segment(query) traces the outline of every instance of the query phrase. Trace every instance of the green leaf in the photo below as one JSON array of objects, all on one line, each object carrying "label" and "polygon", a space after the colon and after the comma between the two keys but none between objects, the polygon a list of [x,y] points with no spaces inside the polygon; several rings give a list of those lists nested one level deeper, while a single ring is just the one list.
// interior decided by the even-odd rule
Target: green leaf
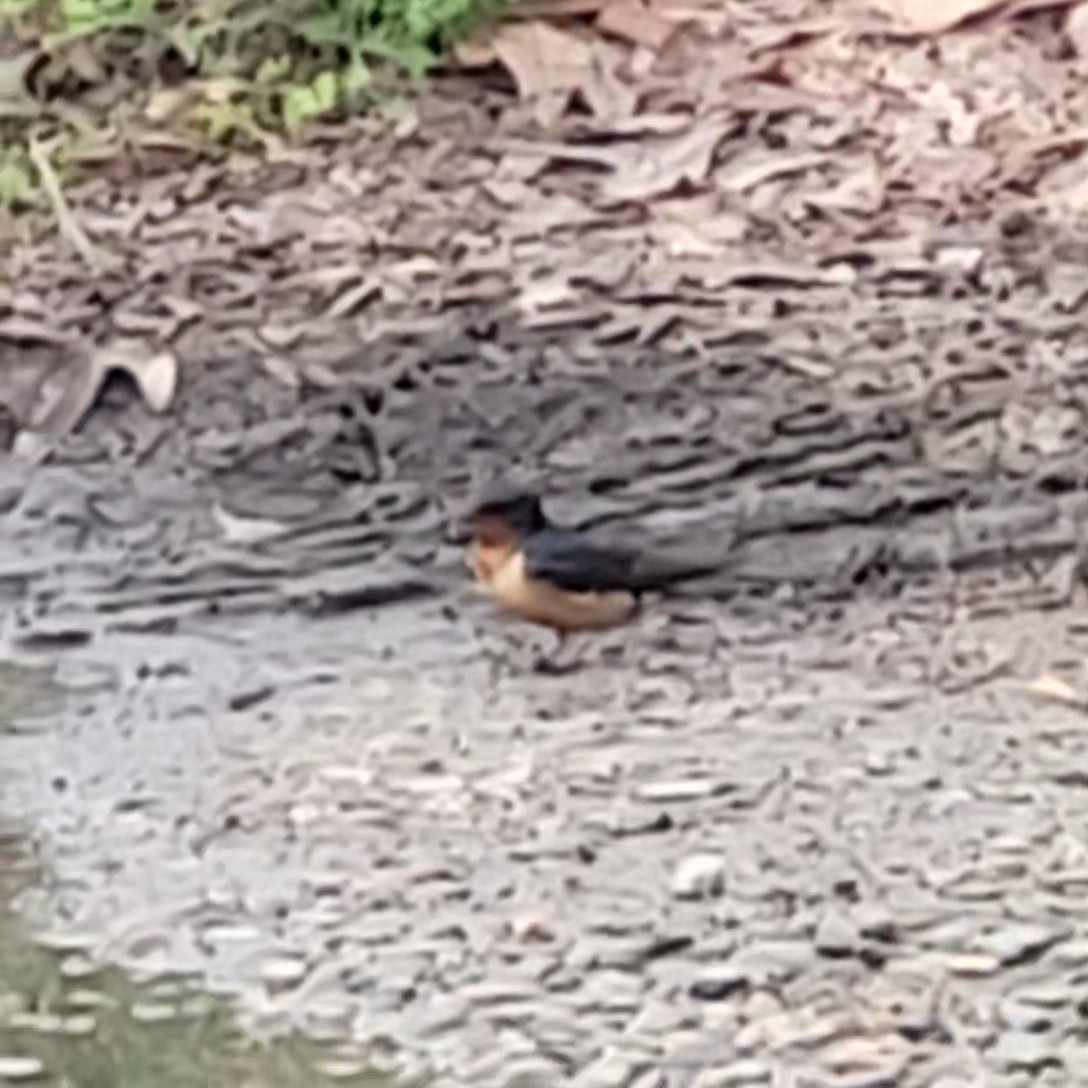
[{"label": "green leaf", "polygon": [[257,84],[269,85],[281,83],[290,73],[292,65],[291,57],[285,55],[274,57],[268,57],[263,60],[255,73],[254,79]]},{"label": "green leaf", "polygon": [[284,125],[290,130],[295,130],[303,122],[316,115],[318,111],[316,99],[311,89],[305,85],[291,85],[284,91],[283,112]]},{"label": "green leaf", "polygon": [[367,54],[384,59],[404,69],[414,77],[423,76],[436,61],[435,54],[423,44],[409,41],[395,43],[384,40],[377,34],[364,41],[362,48]]},{"label": "green leaf", "polygon": [[314,45],[330,44],[335,45],[345,44],[351,38],[345,31],[340,19],[334,14],[327,13],[304,20],[299,26],[299,32],[304,39]]},{"label": "green leaf", "polygon": [[372,74],[359,57],[341,73],[343,92],[347,96],[369,88],[373,82]]},{"label": "green leaf", "polygon": [[102,22],[102,12],[95,0],[62,0],[61,11],[66,30],[82,27],[96,25]]},{"label": "green leaf", "polygon": [[331,71],[324,71],[313,80],[311,85],[318,107],[318,112],[325,112],[335,106],[339,100],[340,84],[335,73]]},{"label": "green leaf", "polygon": [[251,106],[244,102],[228,101],[206,101],[199,104],[194,111],[194,117],[202,125],[212,140],[221,142],[236,134],[259,139],[260,135]]},{"label": "green leaf", "polygon": [[10,209],[19,206],[29,207],[40,203],[41,195],[28,168],[13,159],[6,161],[0,161],[0,208]]}]

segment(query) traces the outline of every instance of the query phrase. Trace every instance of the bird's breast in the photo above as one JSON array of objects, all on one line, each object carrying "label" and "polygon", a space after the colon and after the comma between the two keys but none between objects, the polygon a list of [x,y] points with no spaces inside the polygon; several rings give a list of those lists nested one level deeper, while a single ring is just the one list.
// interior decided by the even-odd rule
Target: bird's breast
[{"label": "bird's breast", "polygon": [[636,597],[625,591],[589,592],[572,592],[527,574],[524,553],[515,552],[489,570],[489,578],[482,578],[501,607],[530,621],[564,631],[603,629],[618,625],[630,619],[636,609]]}]

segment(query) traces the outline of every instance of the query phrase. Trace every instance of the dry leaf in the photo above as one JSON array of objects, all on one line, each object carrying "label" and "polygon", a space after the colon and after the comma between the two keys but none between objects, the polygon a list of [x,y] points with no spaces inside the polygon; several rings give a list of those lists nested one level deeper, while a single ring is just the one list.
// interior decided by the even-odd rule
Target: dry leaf
[{"label": "dry leaf", "polygon": [[1051,674],[1043,674],[1026,686],[1028,690],[1046,699],[1076,706],[1083,705],[1084,700],[1070,684]]},{"label": "dry leaf", "polygon": [[811,205],[822,209],[845,211],[861,215],[871,215],[879,211],[885,200],[885,180],[882,170],[874,158],[870,158],[831,187],[823,191],[807,192],[804,199]]},{"label": "dry leaf", "polygon": [[12,458],[16,461],[28,465],[34,465],[44,463],[52,454],[55,447],[55,441],[51,438],[36,431],[22,430],[15,435],[10,451]]},{"label": "dry leaf", "polygon": [[148,407],[156,414],[164,414],[172,404],[176,393],[178,380],[178,365],[175,357],[170,352],[161,352],[148,359],[142,359],[137,363],[130,363],[128,369],[133,375]]},{"label": "dry leaf", "polygon": [[568,94],[581,87],[593,65],[593,52],[590,45],[577,36],[542,22],[530,22],[501,26],[491,37],[490,44],[502,64],[509,70],[517,85],[520,97],[526,100],[556,92]]},{"label": "dry leaf", "polygon": [[574,304],[577,300],[577,295],[566,279],[560,278],[529,283],[519,291],[517,302],[518,308],[525,314],[536,314]]},{"label": "dry leaf", "polygon": [[648,199],[669,192],[685,181],[696,185],[706,179],[718,143],[736,128],[733,119],[710,118],[698,121],[690,131],[668,140],[647,140],[615,152],[615,175],[601,186],[601,195],[610,201],[623,201]]},{"label": "dry leaf", "polygon": [[297,346],[304,337],[306,332],[306,326],[302,324],[284,325],[270,322],[261,326],[257,331],[259,338],[275,349],[289,349]]},{"label": "dry leaf", "polygon": [[638,104],[638,93],[635,88],[622,81],[616,73],[621,59],[617,56],[618,50],[599,41],[593,47],[593,63],[578,90],[586,104],[600,120],[611,123],[618,123],[634,114]]},{"label": "dry leaf", "polygon": [[1033,14],[1042,11],[1049,11],[1064,6],[1063,0],[1009,0],[1008,4],[1004,9],[1003,14],[1011,19]]},{"label": "dry leaf", "polygon": [[183,110],[192,105],[195,96],[192,90],[174,87],[160,89],[152,93],[145,107],[145,115],[153,124],[165,124],[178,116]]},{"label": "dry leaf", "polygon": [[68,360],[67,353],[50,348],[24,348],[15,353],[0,354],[0,402],[21,428],[27,427],[33,419],[41,388],[54,370],[64,367]]},{"label": "dry leaf", "polygon": [[656,242],[672,257],[714,257],[743,239],[746,229],[745,221],[741,217],[725,214],[699,224],[673,220],[666,220],[651,226],[651,233]]},{"label": "dry leaf", "polygon": [[521,0],[511,14],[511,18],[530,19],[556,19],[597,14],[605,4],[607,0]]},{"label": "dry leaf", "polygon": [[1068,13],[1065,24],[1065,34],[1079,56],[1083,57],[1088,56],[1088,3],[1082,3],[1073,7]]},{"label": "dry leaf", "polygon": [[1037,187],[1037,195],[1040,202],[1048,211],[1064,216],[1078,216],[1088,210],[1088,156],[1080,155],[1054,167],[1042,178]]},{"label": "dry leaf", "polygon": [[1079,182],[1060,192],[1054,194],[1045,202],[1050,213],[1057,213],[1064,217],[1077,218],[1082,216],[1088,208],[1088,178],[1084,178]]},{"label": "dry leaf", "polygon": [[487,67],[496,62],[497,56],[490,41],[477,35],[454,44],[452,54],[457,63],[467,68],[480,68]]},{"label": "dry leaf", "polygon": [[105,376],[87,355],[72,358],[40,375],[40,382],[34,392],[33,401],[23,418],[24,426],[45,436],[59,437],[70,432],[78,425],[92,405],[98,394]]},{"label": "dry leaf", "polygon": [[678,25],[675,21],[669,20],[635,0],[616,0],[602,10],[595,21],[598,29],[655,51],[663,47]]},{"label": "dry leaf", "polygon": [[32,341],[47,344],[61,345],[72,342],[72,336],[57,328],[53,323],[24,315],[15,315],[0,322],[0,340]]},{"label": "dry leaf", "polygon": [[790,174],[802,172],[825,165],[829,160],[829,156],[817,153],[784,154],[755,151],[731,162],[726,170],[715,177],[719,187],[732,192],[743,193],[767,181]]},{"label": "dry leaf", "polygon": [[31,117],[40,112],[40,107],[27,88],[25,78],[35,56],[34,50],[27,49],[19,53],[5,57],[0,57],[0,118],[11,117]]},{"label": "dry leaf", "polygon": [[116,370],[127,373],[134,381],[148,407],[157,414],[167,411],[173,402],[178,383],[178,368],[176,359],[170,352],[162,352],[148,357],[144,344],[116,342],[95,351],[91,359],[91,365],[97,385],[95,395],[111,371]]},{"label": "dry leaf", "polygon": [[261,363],[263,369],[276,381],[288,389],[296,390],[301,387],[301,378],[296,367],[281,355],[272,354],[262,358]]},{"label": "dry leaf", "polygon": [[286,531],[287,526],[280,522],[272,519],[242,517],[229,513],[219,502],[213,506],[212,513],[226,540],[232,543],[247,544],[262,542],[281,535]]},{"label": "dry leaf", "polygon": [[968,20],[1002,8],[1007,0],[879,0],[878,5],[902,28],[925,34],[936,33],[949,30]]}]

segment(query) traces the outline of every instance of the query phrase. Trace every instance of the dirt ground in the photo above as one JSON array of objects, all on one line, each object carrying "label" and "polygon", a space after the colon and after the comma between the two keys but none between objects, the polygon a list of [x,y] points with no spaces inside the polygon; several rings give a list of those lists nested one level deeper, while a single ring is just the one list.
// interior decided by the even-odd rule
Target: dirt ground
[{"label": "dirt ground", "polygon": [[[265,170],[242,158],[189,171],[148,162],[146,178],[99,177],[72,200],[102,265],[92,275],[60,237],[16,252],[2,321],[22,432],[3,471],[0,577],[10,658],[55,665],[66,705],[55,726],[1,737],[5,811],[38,827],[55,878],[21,903],[42,927],[132,970],[194,972],[238,999],[249,1024],[353,1039],[376,1064],[468,1085],[671,1088],[1088,1085],[1088,935],[1082,913],[1088,858],[1082,543],[1088,506],[1086,251],[1081,219],[1086,101],[1073,14],[1048,11],[925,40],[877,29],[852,7],[749,6],[688,11],[684,33],[655,53],[595,37],[599,62],[526,99],[495,69],[442,77],[394,132],[377,121],[322,135]],[[450,517],[476,480],[504,464],[541,483],[557,516],[575,525],[718,550],[722,570],[685,599],[655,604],[634,628],[585,640],[581,670],[551,678],[526,667],[534,635],[498,619],[466,583]],[[50,434],[48,399],[90,343],[171,354],[181,382],[169,412],[152,414],[124,380],[109,384],[76,434]]]}]

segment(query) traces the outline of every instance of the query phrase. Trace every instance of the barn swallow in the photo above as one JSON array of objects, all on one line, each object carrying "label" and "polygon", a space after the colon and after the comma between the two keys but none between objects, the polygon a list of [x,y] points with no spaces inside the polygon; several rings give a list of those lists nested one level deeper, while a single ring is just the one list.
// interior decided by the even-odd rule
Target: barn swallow
[{"label": "barn swallow", "polygon": [[558,632],[561,643],[567,632],[610,629],[631,619],[638,612],[641,595],[650,591],[664,591],[682,581],[710,573],[721,565],[704,561],[678,562],[650,556],[628,548],[594,543],[579,533],[551,525],[536,494],[511,484],[501,483],[488,487],[467,517],[475,532],[467,560],[477,578],[503,610]]}]

